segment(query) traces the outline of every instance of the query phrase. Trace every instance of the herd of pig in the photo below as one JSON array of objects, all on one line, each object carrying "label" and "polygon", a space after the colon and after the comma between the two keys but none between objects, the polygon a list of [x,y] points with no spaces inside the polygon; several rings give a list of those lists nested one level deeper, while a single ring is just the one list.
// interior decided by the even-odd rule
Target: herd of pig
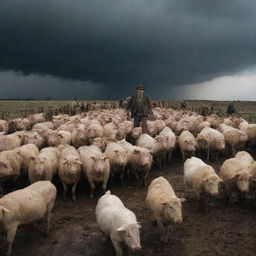
[{"label": "herd of pig", "polygon": [[[90,184],[90,198],[94,196],[96,183],[102,183],[102,189],[105,194],[99,199],[96,209],[97,221],[102,231],[111,238],[117,255],[122,255],[121,241],[125,243],[131,250],[141,249],[139,231],[140,226],[133,212],[126,208],[119,198],[106,191],[110,179],[115,176],[119,176],[122,184],[128,179],[142,185],[147,185],[147,178],[153,164],[161,168],[163,162],[170,162],[173,150],[180,149],[184,162],[184,183],[193,190],[199,202],[204,201],[206,195],[213,197],[220,196],[219,188],[223,186],[225,199],[231,201],[238,196],[249,194],[254,198],[256,174],[256,163],[249,153],[241,150],[256,144],[256,124],[249,124],[245,119],[233,117],[223,118],[213,115],[204,117],[192,112],[161,108],[154,108],[155,121],[148,121],[148,134],[143,134],[140,127],[133,128],[133,122],[129,119],[125,110],[121,109],[88,111],[74,116],[63,115],[53,116],[52,121],[46,121],[43,113],[32,115],[26,118],[8,121],[0,120],[0,189],[3,196],[6,181],[14,186],[21,181],[25,184],[30,183],[32,185],[5,195],[0,200],[0,228],[7,233],[7,255],[11,253],[12,245],[18,226],[41,218],[46,215],[47,219],[47,231],[49,231],[50,218],[57,192],[55,186],[51,182],[54,176],[58,176],[63,186],[64,197],[66,197],[68,185],[72,186],[72,199],[76,201],[76,188],[81,176]],[[161,231],[161,240],[167,240],[171,222],[182,222],[182,208],[181,203],[186,199],[177,197],[169,182],[164,177],[158,177],[152,181],[148,188],[146,204],[152,214],[152,220],[156,221]],[[234,156],[225,161],[217,175],[213,168],[199,158],[218,158],[219,153]]]}]

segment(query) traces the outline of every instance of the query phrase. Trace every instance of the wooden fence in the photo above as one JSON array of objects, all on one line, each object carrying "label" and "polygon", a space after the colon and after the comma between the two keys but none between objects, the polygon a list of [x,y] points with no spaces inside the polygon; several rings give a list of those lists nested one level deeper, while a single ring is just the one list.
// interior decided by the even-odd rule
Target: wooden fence
[{"label": "wooden fence", "polygon": [[250,123],[256,123],[256,113],[250,113],[247,112],[243,113],[239,113],[241,117],[248,121]]},{"label": "wooden fence", "polygon": [[[24,118],[32,114],[36,113],[45,112],[46,110],[49,106],[41,106],[39,105],[33,108],[18,109],[10,111],[6,110],[5,111],[1,110],[0,111],[0,119],[8,120],[16,118]],[[251,123],[256,123],[256,112],[240,112],[239,115],[240,116],[246,120]],[[158,106],[162,107],[180,109],[180,105],[179,102],[163,101],[158,101]],[[214,109],[213,113],[217,114],[221,116],[226,116],[226,114],[223,109],[219,108],[216,106]],[[198,112],[199,106],[195,106],[188,104],[184,109],[184,110],[188,110]],[[117,105],[119,101],[108,101]],[[90,103],[90,100],[86,102]],[[104,102],[109,102],[107,101],[101,101]]]}]

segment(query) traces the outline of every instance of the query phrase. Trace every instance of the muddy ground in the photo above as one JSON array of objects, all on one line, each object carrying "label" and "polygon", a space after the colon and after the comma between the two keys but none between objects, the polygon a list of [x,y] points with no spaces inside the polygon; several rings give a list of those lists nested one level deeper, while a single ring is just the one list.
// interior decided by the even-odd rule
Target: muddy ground
[{"label": "muddy ground", "polygon": [[[119,196],[126,206],[134,212],[142,226],[141,233],[141,240],[142,250],[132,255],[177,256],[219,256],[256,255],[256,209],[247,205],[226,205],[221,201],[217,201],[216,205],[209,207],[207,211],[200,211],[196,209],[195,201],[188,201],[183,203],[183,211],[184,223],[173,227],[169,241],[165,243],[160,242],[160,234],[156,226],[152,226],[149,220],[146,208],[144,203],[146,195],[146,188],[139,188],[133,185],[123,188],[117,183],[111,187],[112,194]],[[80,184],[78,188],[78,202],[67,201],[63,201],[61,193],[61,187],[58,183],[59,193],[53,213],[51,231],[48,237],[44,234],[42,223],[36,223],[20,227],[15,238],[13,249],[13,256],[87,256],[95,256],[102,255],[106,256],[115,255],[114,250],[110,242],[104,242],[96,222],[95,213],[95,207],[100,193],[93,199],[89,199],[89,190],[84,188],[84,184]],[[184,187],[182,175],[183,164],[179,156],[174,155],[172,163],[163,167],[162,169],[152,169],[150,176],[150,180],[161,175],[168,179],[173,186],[178,196],[184,196]],[[217,170],[226,158],[222,158],[215,162],[209,161]],[[3,255],[3,238],[0,241],[0,255]]]}]

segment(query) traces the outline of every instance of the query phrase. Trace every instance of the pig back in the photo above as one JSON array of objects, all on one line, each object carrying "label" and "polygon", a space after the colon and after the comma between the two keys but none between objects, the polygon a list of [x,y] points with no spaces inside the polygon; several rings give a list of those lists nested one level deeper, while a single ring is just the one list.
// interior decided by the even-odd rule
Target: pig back
[{"label": "pig back", "polygon": [[43,217],[46,212],[47,206],[54,203],[56,196],[56,190],[55,186],[51,183],[47,181],[39,181],[23,189],[15,191],[6,195],[0,199],[0,205],[2,205],[12,212],[11,217],[12,218],[8,218],[8,222],[18,222],[19,224],[23,224],[31,222],[39,219]]}]

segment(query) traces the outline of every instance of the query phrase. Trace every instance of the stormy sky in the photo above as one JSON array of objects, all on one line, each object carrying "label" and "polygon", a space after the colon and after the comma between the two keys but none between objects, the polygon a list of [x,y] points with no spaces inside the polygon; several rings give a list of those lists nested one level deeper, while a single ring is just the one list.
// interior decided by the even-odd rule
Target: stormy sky
[{"label": "stormy sky", "polygon": [[0,0],[0,98],[31,98],[72,99],[76,97],[82,99],[106,99],[113,100],[122,99],[134,93],[136,84],[144,84],[147,94],[154,100],[197,99],[236,100],[256,100],[256,2],[252,0],[119,0]]}]

